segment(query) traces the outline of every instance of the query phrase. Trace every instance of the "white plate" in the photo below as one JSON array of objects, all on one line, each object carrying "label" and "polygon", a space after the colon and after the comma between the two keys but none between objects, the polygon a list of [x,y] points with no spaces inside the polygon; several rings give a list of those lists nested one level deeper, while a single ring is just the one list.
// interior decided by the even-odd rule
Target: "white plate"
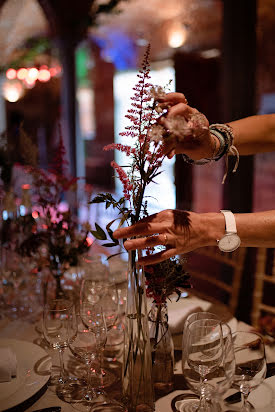
[{"label": "white plate", "polygon": [[45,350],[35,344],[29,342],[12,339],[0,339],[0,347],[10,347],[15,352],[17,360],[17,376],[10,382],[6,382],[0,383],[0,405],[1,411],[11,408],[20,404],[34,395],[48,382],[51,372],[51,359]]},{"label": "white plate", "polygon": [[264,382],[257,388],[253,391],[251,393],[248,398],[249,401],[254,407],[257,412],[274,412],[275,408],[275,375],[264,380]]}]

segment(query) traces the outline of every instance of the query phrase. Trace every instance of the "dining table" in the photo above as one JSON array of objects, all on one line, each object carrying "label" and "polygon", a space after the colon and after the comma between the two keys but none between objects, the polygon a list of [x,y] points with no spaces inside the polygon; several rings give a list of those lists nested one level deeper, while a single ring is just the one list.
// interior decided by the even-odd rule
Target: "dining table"
[{"label": "dining table", "polygon": [[[32,412],[42,409],[59,406],[62,412],[71,412],[76,411],[72,403],[66,402],[59,398],[53,388],[48,384],[52,371],[58,368],[58,353],[47,345],[42,332],[42,320],[31,321],[20,318],[12,320],[4,317],[0,321],[0,346],[10,345],[16,348],[20,372],[13,383],[0,383],[0,411],[17,412],[23,411]],[[169,323],[173,337],[175,354],[174,385],[173,391],[156,399],[155,408],[156,412],[176,412],[175,400],[179,395],[192,393],[185,383],[181,368],[181,349],[183,324],[186,318],[192,311],[201,310],[215,313],[230,325],[232,332],[239,330],[252,330],[251,326],[237,319],[229,313],[226,305],[210,302],[189,293],[182,296],[179,301],[171,300],[168,304]],[[275,411],[275,375],[275,346],[270,345],[265,348],[268,367],[268,376],[260,386],[249,395],[249,401],[254,407],[256,411],[263,412]],[[237,410],[237,404],[224,404],[222,411],[228,411]],[[65,366],[67,367],[71,357],[69,350],[65,350]],[[117,374],[118,387],[113,390],[121,393],[121,380]],[[230,389],[226,395],[226,397],[236,393],[236,389]]]}]

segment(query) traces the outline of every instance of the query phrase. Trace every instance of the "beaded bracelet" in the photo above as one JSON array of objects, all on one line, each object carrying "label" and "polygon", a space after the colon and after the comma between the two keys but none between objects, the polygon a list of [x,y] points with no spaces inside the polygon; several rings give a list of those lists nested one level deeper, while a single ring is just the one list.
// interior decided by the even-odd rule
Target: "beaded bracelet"
[{"label": "beaded bracelet", "polygon": [[219,140],[220,146],[218,151],[216,154],[216,140],[214,140],[215,146],[213,151],[213,155],[209,158],[205,158],[198,160],[193,160],[188,156],[182,153],[183,160],[190,164],[203,165],[209,163],[213,161],[217,161],[225,155],[225,173],[222,180],[223,185],[225,181],[228,173],[228,158],[229,154],[236,156],[236,161],[233,169],[233,173],[235,173],[238,167],[239,161],[239,153],[237,149],[233,144],[234,139],[234,135],[233,130],[231,126],[227,124],[221,124],[217,123],[215,124],[211,124],[209,128],[210,132]]},{"label": "beaded bracelet", "polygon": [[217,148],[217,144],[215,139],[214,141],[214,146],[212,156],[209,158],[203,158],[199,160],[195,160],[191,159],[188,155],[184,154],[182,154],[182,157],[185,162],[189,164],[203,165],[209,163],[213,160],[215,160],[216,152]]},{"label": "beaded bracelet", "polygon": [[211,133],[217,135],[217,132],[221,134],[223,136],[225,144],[223,151],[220,153],[217,159],[218,160],[225,155],[225,173],[223,177],[222,183],[223,185],[225,181],[228,173],[228,158],[229,154],[236,156],[236,159],[234,167],[232,172],[235,173],[238,167],[239,163],[239,153],[237,149],[233,144],[234,140],[234,135],[233,130],[231,126],[227,124],[220,124],[216,123],[218,124],[211,124],[209,128]]}]

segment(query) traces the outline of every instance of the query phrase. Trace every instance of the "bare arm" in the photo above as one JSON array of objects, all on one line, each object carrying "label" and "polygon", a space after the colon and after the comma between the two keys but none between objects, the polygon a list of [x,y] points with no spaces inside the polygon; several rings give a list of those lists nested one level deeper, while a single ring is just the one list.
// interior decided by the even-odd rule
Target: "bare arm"
[{"label": "bare arm", "polygon": [[[140,249],[144,249],[161,245],[167,246],[163,250],[155,254],[144,257],[140,260],[140,264],[153,264],[169,258],[178,254],[183,254],[204,246],[217,245],[217,240],[221,238],[225,232],[225,221],[222,213],[204,213],[200,214],[196,213],[177,210],[166,210],[142,220],[135,225],[125,228],[120,228],[114,232],[114,237],[119,238],[132,238],[124,243],[127,250]],[[275,210],[263,212],[246,214],[235,214],[238,234],[241,240],[241,246],[252,247],[275,247]]]},{"label": "bare arm", "polygon": [[247,155],[265,152],[270,152],[275,151],[275,114],[270,114],[266,115],[258,115],[249,117],[229,123],[233,129],[234,135],[234,143],[237,147],[241,155]]}]

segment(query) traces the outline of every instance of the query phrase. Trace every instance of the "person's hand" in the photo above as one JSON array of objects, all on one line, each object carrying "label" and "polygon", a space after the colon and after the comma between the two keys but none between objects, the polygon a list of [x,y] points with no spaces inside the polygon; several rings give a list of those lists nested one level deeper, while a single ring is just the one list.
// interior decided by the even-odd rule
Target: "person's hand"
[{"label": "person's hand", "polygon": [[222,235],[224,228],[224,224],[219,216],[216,220],[220,221],[220,234],[215,233],[215,227],[212,223],[214,215],[216,219],[219,214],[215,213],[201,214],[191,212],[176,210],[165,210],[161,212],[142,219],[137,223],[129,227],[120,228],[113,232],[113,236],[118,239],[132,238],[125,241],[124,245],[127,250],[144,249],[155,247],[161,245],[166,248],[155,254],[150,254],[139,259],[139,264],[144,265],[155,264],[176,255],[186,253],[198,248],[216,243],[217,236]]},{"label": "person's hand", "polygon": [[162,109],[167,108],[167,113],[159,118],[159,123],[168,130],[168,134],[164,142],[164,152],[168,158],[172,158],[176,154],[184,153],[195,160],[203,158],[211,157],[215,148],[215,137],[212,136],[209,130],[209,123],[206,117],[196,109],[189,106],[185,97],[182,93],[173,93],[169,93],[164,97],[158,99],[159,105]]}]

